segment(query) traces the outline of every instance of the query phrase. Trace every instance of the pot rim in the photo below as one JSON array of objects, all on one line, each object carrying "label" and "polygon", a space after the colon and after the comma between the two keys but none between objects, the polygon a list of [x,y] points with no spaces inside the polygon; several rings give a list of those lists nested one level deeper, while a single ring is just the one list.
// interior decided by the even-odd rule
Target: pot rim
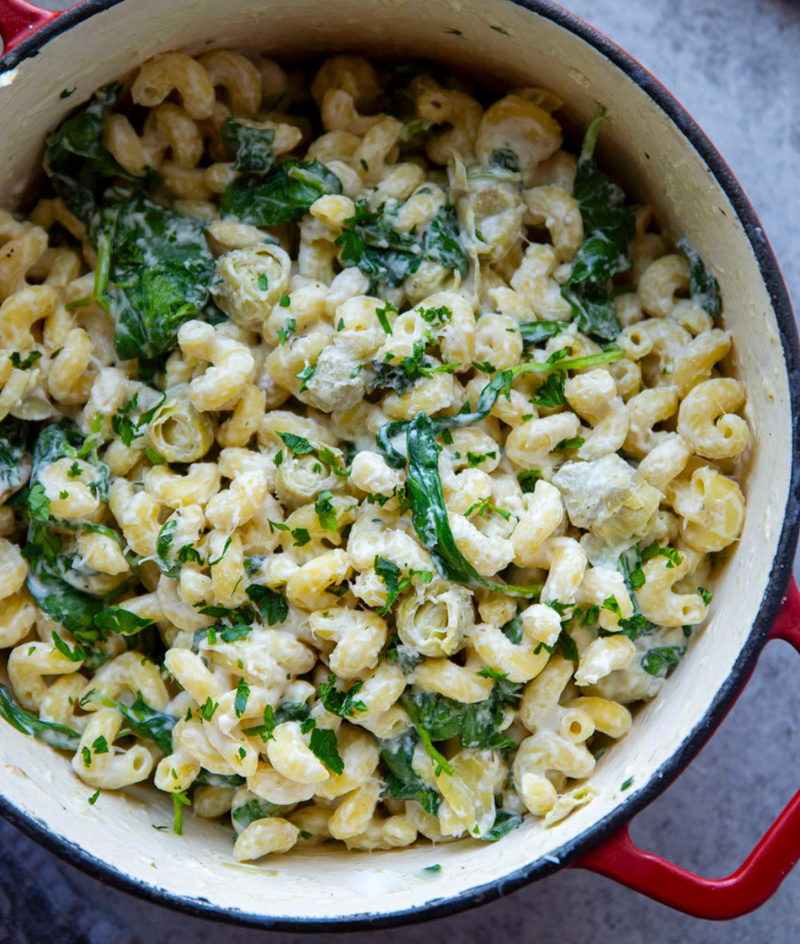
[{"label": "pot rim", "polygon": [[[675,124],[706,165],[730,201],[750,243],[777,319],[788,380],[793,432],[789,493],[772,570],[753,627],[728,677],[718,690],[709,708],[677,750],[655,772],[646,786],[621,802],[609,814],[553,852],[551,857],[522,866],[511,874],[447,898],[434,900],[424,906],[377,915],[367,912],[327,919],[279,918],[222,907],[201,899],[189,899],[125,874],[70,841],[54,835],[42,822],[18,809],[0,795],[0,815],[60,858],[107,885],[194,917],[265,930],[312,932],[379,929],[419,923],[452,915],[495,900],[571,864],[623,826],[670,785],[706,743],[725,716],[749,677],[777,614],[791,576],[800,527],[800,346],[793,310],[776,257],[748,198],[722,156],[680,102],[639,62],[594,27],[550,0],[509,0],[516,5],[549,20],[588,43],[641,88]],[[33,32],[0,59],[0,74],[37,55],[42,47],[63,32],[125,0],[85,0]]]}]

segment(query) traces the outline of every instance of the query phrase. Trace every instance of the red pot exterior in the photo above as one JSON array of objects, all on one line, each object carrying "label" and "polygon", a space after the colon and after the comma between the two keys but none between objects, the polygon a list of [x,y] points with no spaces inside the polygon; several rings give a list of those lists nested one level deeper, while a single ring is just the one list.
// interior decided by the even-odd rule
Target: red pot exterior
[{"label": "red pot exterior", "polygon": [[3,55],[10,51],[23,40],[57,17],[59,13],[42,10],[22,0],[0,0],[0,35],[4,43]]},{"label": "red pot exterior", "polygon": [[[627,825],[603,841],[573,865],[601,874],[666,905],[699,918],[717,920],[732,919],[753,911],[769,899],[800,858],[800,789],[794,796],[739,868],[729,876],[719,879],[704,878],[680,867],[659,856],[641,850],[632,842]],[[769,638],[787,641],[800,655],[800,593],[792,579]]]}]

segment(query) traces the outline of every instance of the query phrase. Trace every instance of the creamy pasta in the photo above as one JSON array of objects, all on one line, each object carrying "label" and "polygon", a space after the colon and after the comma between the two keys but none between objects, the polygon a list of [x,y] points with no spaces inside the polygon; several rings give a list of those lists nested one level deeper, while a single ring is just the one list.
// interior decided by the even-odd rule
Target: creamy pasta
[{"label": "creamy pasta", "polygon": [[648,208],[633,206],[593,159],[605,112],[600,106],[577,156],[564,146],[557,95],[533,86],[492,97],[430,67],[377,68],[358,56],[335,56],[307,74],[230,50],[160,54],[80,106],[46,140],[47,189],[25,219],[0,210],[0,645],[8,650],[8,686],[0,686],[0,714],[18,729],[70,754],[76,775],[99,795],[147,780],[173,797],[177,834],[187,813],[234,823],[238,861],[335,839],[353,850],[390,849],[421,841],[498,840],[529,814],[548,827],[592,799],[596,759],[632,727],[631,708],[656,696],[709,612],[715,557],[741,535],[746,504],[735,473],[749,440],[743,384],[729,375],[732,336],[722,327],[719,286],[690,244],[661,235]]}]

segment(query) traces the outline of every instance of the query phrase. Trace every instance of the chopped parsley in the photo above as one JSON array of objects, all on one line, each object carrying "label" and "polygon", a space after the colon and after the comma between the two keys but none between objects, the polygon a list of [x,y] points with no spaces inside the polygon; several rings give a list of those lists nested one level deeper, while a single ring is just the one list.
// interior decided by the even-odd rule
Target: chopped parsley
[{"label": "chopped parsley", "polygon": [[300,393],[304,392],[308,387],[308,383],[312,378],[316,370],[316,364],[307,364],[296,376],[301,382],[299,390]]},{"label": "chopped parsley", "polygon": [[211,721],[212,718],[218,707],[218,703],[213,701],[214,700],[209,695],[206,700],[200,708],[200,714],[204,721]]},{"label": "chopped parsley", "polygon": [[387,591],[386,603],[376,611],[381,615],[388,613],[397,598],[411,583],[414,576],[418,577],[423,584],[429,584],[433,578],[433,574],[428,571],[422,571],[410,570],[407,576],[403,576],[399,567],[391,561],[376,554],[373,565],[376,574],[383,582]]},{"label": "chopped parsley", "polygon": [[288,317],[279,330],[278,335],[278,342],[280,346],[285,345],[293,334],[295,333],[297,325],[296,319]]},{"label": "chopped parsley", "polygon": [[344,773],[344,763],[338,751],[336,732],[330,729],[315,728],[311,732],[309,747],[312,752],[335,776]]},{"label": "chopped parsley", "polygon": [[577,450],[585,443],[585,439],[579,436],[572,438],[560,440],[554,447],[554,451],[569,450]]},{"label": "chopped parsley", "polygon": [[321,492],[318,496],[314,506],[315,512],[321,527],[325,531],[329,531],[333,532],[337,530],[337,512],[331,500],[333,496],[329,489]]},{"label": "chopped parsley", "polygon": [[277,590],[251,583],[246,589],[247,596],[252,602],[262,619],[266,619],[269,627],[284,622],[288,615],[288,603],[284,594]]},{"label": "chopped parsley", "polygon": [[191,800],[185,791],[179,791],[172,794],[174,813],[174,821],[173,830],[176,835],[182,835],[183,821],[183,807],[191,805]]},{"label": "chopped parsley", "polygon": [[22,370],[29,370],[42,356],[42,352],[38,351],[32,351],[23,359],[18,351],[10,354],[10,360],[14,368]]},{"label": "chopped parsley", "polygon": [[388,319],[388,314],[398,314],[398,309],[389,302],[385,302],[383,308],[376,308],[376,315],[382,328],[387,335],[392,335],[393,331]]},{"label": "chopped parsley", "polygon": [[239,678],[237,685],[234,705],[235,715],[240,718],[246,709],[247,703],[250,693],[250,689],[244,678]]},{"label": "chopped parsley", "polygon": [[360,680],[356,682],[348,689],[340,689],[336,687],[337,678],[334,674],[330,674],[327,680],[319,685],[318,696],[326,710],[341,717],[350,717],[367,710],[367,705],[361,700],[356,698],[364,683]]}]

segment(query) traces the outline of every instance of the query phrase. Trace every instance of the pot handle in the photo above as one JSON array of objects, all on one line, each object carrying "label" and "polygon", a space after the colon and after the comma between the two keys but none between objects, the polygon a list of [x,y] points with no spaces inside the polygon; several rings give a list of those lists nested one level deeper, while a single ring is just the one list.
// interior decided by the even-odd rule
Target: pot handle
[{"label": "pot handle", "polygon": [[[627,825],[606,839],[577,862],[574,866],[599,873],[670,907],[698,918],[722,920],[732,919],[755,910],[773,895],[789,872],[800,859],[800,791],[798,791],[740,867],[728,877],[717,879],[704,878],[680,867],[659,856],[640,849],[632,842]],[[769,638],[785,640],[800,653],[800,593],[792,578]]]},{"label": "pot handle", "polygon": [[58,16],[64,11],[51,11],[43,10],[23,0],[0,0],[0,35],[4,43],[3,56],[7,53],[21,41]]}]

